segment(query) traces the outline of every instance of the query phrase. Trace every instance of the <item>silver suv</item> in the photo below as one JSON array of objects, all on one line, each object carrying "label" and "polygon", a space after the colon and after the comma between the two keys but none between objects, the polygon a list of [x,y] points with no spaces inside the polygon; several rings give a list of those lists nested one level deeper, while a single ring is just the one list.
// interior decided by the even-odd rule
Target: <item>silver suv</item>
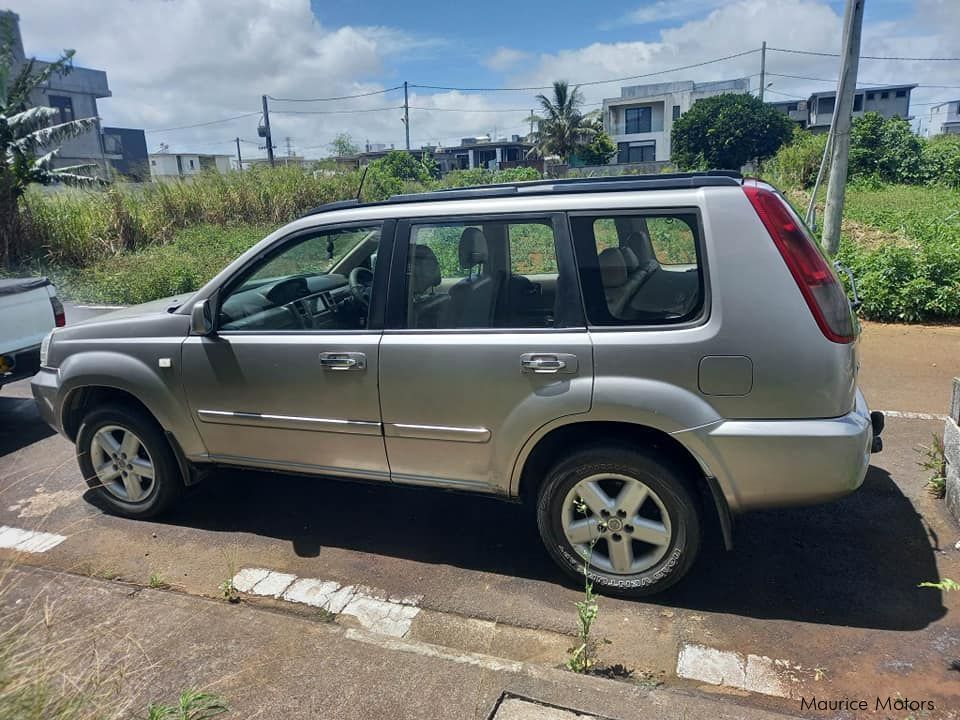
[{"label": "silver suv", "polygon": [[852,492],[863,482],[871,450],[879,449],[883,415],[869,413],[857,386],[857,324],[844,290],[799,218],[775,188],[728,172],[523,183],[398,196],[379,203],[342,202],[323,206],[263,239],[191,297],[156,301],[53,332],[43,343],[42,368],[31,385],[44,419],[75,444],[82,475],[114,512],[137,519],[161,513],[214,466],[238,466],[484,493],[532,504],[547,552],[571,576],[582,572],[585,559],[596,585],[610,593],[639,596],[667,588],[690,570],[711,515],[730,548],[732,516],[752,509],[826,501]]}]

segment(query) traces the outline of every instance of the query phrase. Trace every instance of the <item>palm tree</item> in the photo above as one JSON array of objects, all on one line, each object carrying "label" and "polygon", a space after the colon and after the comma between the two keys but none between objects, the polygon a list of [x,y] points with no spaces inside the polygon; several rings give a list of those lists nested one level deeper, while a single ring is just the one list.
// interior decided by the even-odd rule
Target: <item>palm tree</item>
[{"label": "palm tree", "polygon": [[9,29],[0,26],[0,32],[7,30],[7,38],[0,50],[0,267],[12,261],[17,242],[23,238],[19,202],[30,183],[49,184],[53,182],[72,184],[86,184],[100,182],[98,178],[87,176],[82,171],[94,165],[77,165],[54,168],[54,161],[59,152],[59,144],[97,128],[97,118],[84,118],[58,124],[59,111],[49,107],[29,107],[31,92],[55,75],[65,75],[71,70],[74,51],[68,50],[55,62],[42,64],[38,70],[36,60],[30,59],[16,70]]},{"label": "palm tree", "polygon": [[541,94],[537,96],[543,115],[535,118],[539,126],[535,134],[536,150],[543,157],[558,156],[566,163],[577,149],[589,141],[597,132],[597,127],[592,118],[581,114],[580,107],[583,103],[583,96],[578,87],[571,89],[565,80],[553,82],[553,99]]}]

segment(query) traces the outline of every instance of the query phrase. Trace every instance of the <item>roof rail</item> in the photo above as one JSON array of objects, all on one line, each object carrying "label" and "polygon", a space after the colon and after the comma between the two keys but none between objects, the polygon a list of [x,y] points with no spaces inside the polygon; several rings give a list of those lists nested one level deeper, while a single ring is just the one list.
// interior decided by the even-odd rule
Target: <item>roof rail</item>
[{"label": "roof rail", "polygon": [[627,175],[585,178],[571,178],[529,181],[440,189],[426,192],[395,195],[384,201],[365,203],[352,199],[328,203],[308,211],[305,216],[346,208],[421,202],[443,201],[524,195],[549,195],[562,193],[686,189],[713,186],[740,186],[743,178],[739,172],[727,170],[711,170],[709,171],[652,175]]}]

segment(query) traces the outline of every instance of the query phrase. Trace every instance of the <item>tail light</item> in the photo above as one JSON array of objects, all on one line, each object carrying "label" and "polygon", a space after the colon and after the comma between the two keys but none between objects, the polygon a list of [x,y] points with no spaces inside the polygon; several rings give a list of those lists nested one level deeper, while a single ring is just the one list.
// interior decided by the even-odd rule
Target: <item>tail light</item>
[{"label": "tail light", "polygon": [[49,299],[53,312],[55,320],[55,327],[61,327],[65,326],[65,313],[63,305],[56,295],[52,295]]},{"label": "tail light", "polygon": [[855,339],[856,329],[851,307],[843,288],[833,270],[804,224],[785,200],[770,188],[751,180],[743,185],[744,191],[788,267],[821,331],[830,340],[837,343],[850,343]]}]

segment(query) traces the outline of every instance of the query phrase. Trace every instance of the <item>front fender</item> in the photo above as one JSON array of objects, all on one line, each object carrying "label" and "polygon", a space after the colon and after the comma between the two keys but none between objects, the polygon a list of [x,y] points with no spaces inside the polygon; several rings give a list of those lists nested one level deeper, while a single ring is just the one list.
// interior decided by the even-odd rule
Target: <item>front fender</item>
[{"label": "front fender", "polygon": [[180,378],[179,352],[169,368],[159,368],[155,357],[151,363],[145,358],[107,350],[97,350],[72,354],[65,358],[59,368],[60,400],[57,412],[63,427],[63,411],[68,407],[71,395],[83,388],[95,387],[110,388],[125,391],[139,400],[166,431],[173,433],[186,455],[205,454],[205,449],[188,412]]}]

